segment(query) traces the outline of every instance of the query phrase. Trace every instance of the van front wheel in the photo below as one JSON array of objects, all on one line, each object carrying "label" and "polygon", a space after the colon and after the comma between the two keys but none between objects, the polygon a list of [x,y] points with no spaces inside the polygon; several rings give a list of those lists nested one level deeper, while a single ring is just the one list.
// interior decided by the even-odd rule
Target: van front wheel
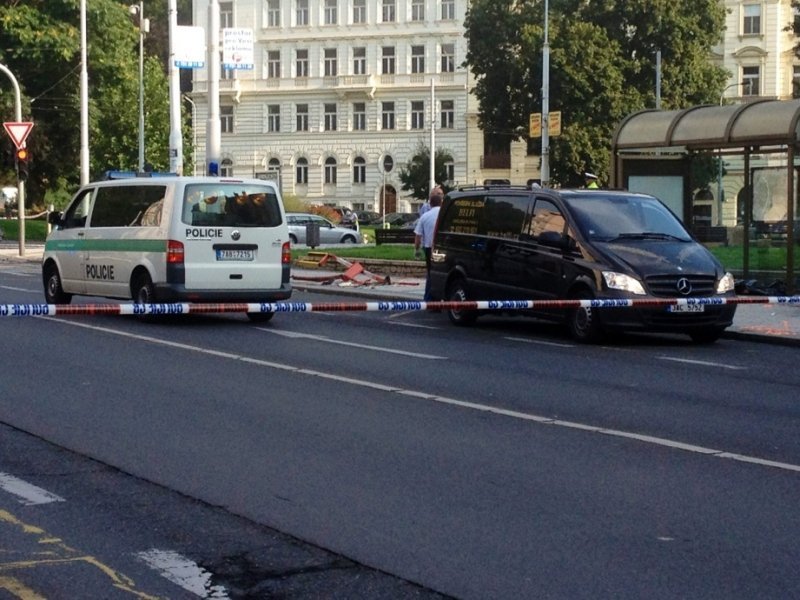
[{"label": "van front wheel", "polygon": [[[602,340],[603,334],[595,309],[588,307],[580,307],[567,310],[567,326],[570,336],[576,341],[583,343],[596,343]],[[593,299],[594,295],[587,290],[573,294],[572,299]]]},{"label": "van front wheel", "polygon": [[44,275],[44,287],[45,297],[47,304],[69,304],[73,296],[64,292],[58,268],[55,264],[50,264],[46,269]]}]

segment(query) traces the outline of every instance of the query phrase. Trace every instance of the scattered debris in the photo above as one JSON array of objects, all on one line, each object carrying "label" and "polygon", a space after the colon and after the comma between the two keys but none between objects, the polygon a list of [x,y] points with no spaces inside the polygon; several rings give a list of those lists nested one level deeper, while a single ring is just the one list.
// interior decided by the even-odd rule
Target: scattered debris
[{"label": "scattered debris", "polygon": [[392,282],[390,276],[377,275],[365,269],[361,263],[349,261],[330,253],[311,251],[303,258],[296,261],[296,265],[308,268],[318,268],[326,266],[335,266],[345,268],[344,272],[340,273],[316,276],[298,275],[292,275],[293,279],[318,282],[324,285],[329,285],[341,279],[340,286],[388,285],[419,285],[418,282]]}]

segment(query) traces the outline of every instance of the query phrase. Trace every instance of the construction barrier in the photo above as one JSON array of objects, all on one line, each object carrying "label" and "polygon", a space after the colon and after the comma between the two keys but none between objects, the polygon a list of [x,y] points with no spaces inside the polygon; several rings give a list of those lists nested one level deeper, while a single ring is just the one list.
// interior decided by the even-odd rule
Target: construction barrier
[{"label": "construction barrier", "polygon": [[687,298],[536,300],[442,301],[433,301],[387,300],[372,302],[328,303],[281,302],[273,303],[165,303],[143,304],[128,303],[116,304],[12,304],[0,305],[0,317],[90,315],[128,315],[143,316],[227,313],[283,313],[306,312],[369,312],[465,310],[493,310],[500,311],[537,309],[610,308],[650,307],[747,304],[765,304],[800,305],[800,296],[739,296],[728,298]]}]

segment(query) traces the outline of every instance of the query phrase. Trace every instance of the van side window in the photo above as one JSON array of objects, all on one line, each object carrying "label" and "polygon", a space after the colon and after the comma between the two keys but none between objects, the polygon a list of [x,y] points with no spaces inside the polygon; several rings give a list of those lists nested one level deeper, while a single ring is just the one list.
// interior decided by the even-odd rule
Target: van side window
[{"label": "van side window", "polygon": [[[162,186],[142,186],[130,185],[128,186],[110,186],[98,188],[90,222],[90,227],[129,227],[145,225],[157,225],[160,221],[160,206],[159,201],[163,199],[167,189]],[[144,224],[142,219],[149,209],[148,222]]]},{"label": "van side window", "polygon": [[485,210],[485,202],[483,196],[466,196],[455,199],[443,209],[444,213],[440,213],[438,231],[443,233],[466,234],[483,234],[486,229],[484,216]]},{"label": "van side window", "polygon": [[535,239],[539,237],[543,232],[550,231],[561,234],[565,232],[566,221],[560,209],[550,200],[543,198],[536,198],[533,212],[527,222],[523,234]]},{"label": "van side window", "polygon": [[88,189],[72,202],[65,213],[61,226],[63,229],[76,228],[85,228],[88,215],[90,211],[94,189]]},{"label": "van side window", "polygon": [[528,216],[531,200],[528,195],[508,195],[494,194],[487,199],[487,214],[492,216],[487,221],[485,234],[494,237],[518,239]]}]

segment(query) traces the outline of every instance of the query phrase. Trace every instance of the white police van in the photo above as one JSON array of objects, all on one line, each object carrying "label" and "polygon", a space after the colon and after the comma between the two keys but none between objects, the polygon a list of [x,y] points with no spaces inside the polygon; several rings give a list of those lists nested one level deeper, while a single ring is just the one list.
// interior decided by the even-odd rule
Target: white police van
[{"label": "white police van", "polygon": [[[133,300],[142,304],[157,302],[271,302],[291,298],[290,268],[291,260],[290,240],[281,195],[275,184],[265,180],[200,177],[154,176],[111,180],[87,184],[80,189],[63,213],[49,215],[54,228],[46,240],[42,269],[45,297],[48,304],[68,304],[74,294]],[[272,313],[248,313],[253,320],[268,320]]]}]

